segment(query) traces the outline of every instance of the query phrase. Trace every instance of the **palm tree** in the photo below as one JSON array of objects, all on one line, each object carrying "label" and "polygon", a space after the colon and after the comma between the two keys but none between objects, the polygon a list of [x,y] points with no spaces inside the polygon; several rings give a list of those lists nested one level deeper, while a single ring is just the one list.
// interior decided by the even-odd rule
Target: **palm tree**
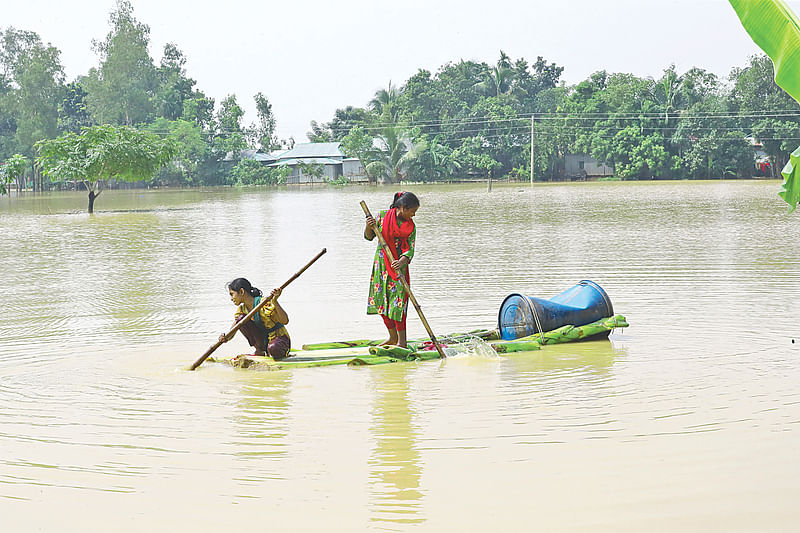
[{"label": "palm tree", "polygon": [[664,108],[665,116],[664,125],[668,127],[669,117],[669,113],[676,110],[676,106],[680,89],[683,83],[683,77],[676,74],[675,65],[672,65],[664,71],[664,77],[655,85],[655,98]]},{"label": "palm tree", "polygon": [[418,157],[423,148],[422,145],[413,146],[408,137],[408,127],[391,115],[392,111],[391,106],[384,106],[384,111],[379,120],[380,125],[376,137],[380,145],[376,160],[367,164],[365,170],[368,175],[384,179],[392,183],[396,183],[402,180],[411,161]]},{"label": "palm tree", "polygon": [[378,115],[383,116],[387,111],[393,122],[395,120],[399,111],[397,101],[403,90],[391,84],[393,83],[390,81],[387,89],[379,89],[373,98],[369,103],[369,107]]},{"label": "palm tree", "polygon": [[501,49],[499,61],[493,66],[485,70],[482,74],[483,80],[477,86],[488,96],[497,96],[510,92],[515,75],[515,71],[513,70],[510,57]]}]

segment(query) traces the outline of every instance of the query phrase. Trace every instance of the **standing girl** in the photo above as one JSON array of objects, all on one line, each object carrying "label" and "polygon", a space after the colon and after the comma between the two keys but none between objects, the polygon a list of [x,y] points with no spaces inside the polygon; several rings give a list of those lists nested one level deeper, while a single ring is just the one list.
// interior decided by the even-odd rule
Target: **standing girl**
[{"label": "standing girl", "polygon": [[[285,326],[289,320],[288,315],[278,302],[278,298],[282,292],[280,288],[272,289],[270,294],[271,302],[264,305],[247,323],[242,325],[239,330],[255,350],[255,355],[269,355],[276,361],[288,357],[291,346],[291,341]],[[244,278],[237,278],[227,284],[231,300],[237,307],[235,314],[235,323],[240,321],[255,307],[260,303],[263,293]],[[233,335],[222,334],[219,339],[222,343],[231,340]]]},{"label": "standing girl", "polygon": [[377,220],[367,216],[364,237],[371,242],[375,237],[375,223],[389,247],[395,251],[395,260],[387,257],[380,243],[375,253],[369,291],[367,314],[380,314],[389,333],[389,339],[383,344],[407,347],[406,324],[408,302],[408,295],[398,277],[402,275],[410,285],[408,266],[414,255],[416,230],[413,219],[420,205],[418,198],[412,192],[400,192],[395,194],[389,210],[380,212]]}]

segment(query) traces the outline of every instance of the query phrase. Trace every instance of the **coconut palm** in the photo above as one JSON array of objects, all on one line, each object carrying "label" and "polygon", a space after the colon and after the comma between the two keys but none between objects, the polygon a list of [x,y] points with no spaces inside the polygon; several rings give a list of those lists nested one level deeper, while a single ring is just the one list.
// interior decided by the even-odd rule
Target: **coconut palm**
[{"label": "coconut palm", "polygon": [[391,106],[384,106],[384,111],[379,120],[380,125],[375,136],[380,148],[377,154],[377,160],[368,163],[365,168],[368,175],[394,183],[401,181],[405,175],[409,164],[420,155],[423,149],[422,145],[414,146],[410,141],[408,127],[391,116],[392,111]]},{"label": "coconut palm", "polygon": [[397,114],[399,110],[397,103],[398,98],[402,93],[402,89],[392,85],[391,80],[386,89],[379,89],[369,104],[370,109],[374,111],[377,115],[382,116],[387,113],[392,118],[392,122],[396,121]]},{"label": "coconut palm", "polygon": [[674,112],[677,106],[681,88],[683,84],[683,77],[677,75],[674,64],[665,70],[663,78],[656,83],[654,90],[655,99],[664,107],[664,127],[668,126],[670,112]]},{"label": "coconut palm", "polygon": [[483,80],[477,85],[480,90],[488,96],[498,96],[506,93],[511,90],[513,81],[515,76],[515,72],[512,66],[510,57],[501,49],[499,61],[495,65],[487,68],[482,74]]}]

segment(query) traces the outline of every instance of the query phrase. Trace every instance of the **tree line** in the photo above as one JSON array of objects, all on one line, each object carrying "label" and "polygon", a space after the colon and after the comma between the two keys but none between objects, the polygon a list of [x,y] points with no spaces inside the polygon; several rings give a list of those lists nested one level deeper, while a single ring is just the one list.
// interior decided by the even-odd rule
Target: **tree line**
[{"label": "tree line", "polygon": [[[463,60],[447,63],[434,72],[420,70],[399,86],[391,83],[362,107],[348,106],[337,109],[329,122],[311,121],[308,137],[311,142],[340,142],[344,154],[359,158],[371,180],[437,181],[490,176],[529,180],[548,180],[565,178],[565,155],[587,154],[613,167],[616,179],[733,177],[775,172],[800,140],[800,105],[774,84],[771,60],[755,55],[725,78],[697,67],[680,74],[670,65],[659,79],[601,71],[570,87],[561,78],[563,67],[539,57],[533,63],[523,58],[514,59],[501,51],[495,64]],[[33,32],[7,28],[0,35],[0,193],[12,182],[38,189],[51,187],[51,180],[64,186],[84,181],[87,189],[107,180],[143,179],[152,185],[186,186],[282,183],[287,171],[238,157],[247,148],[267,153],[293,146],[294,139],[277,139],[275,117],[267,95],[255,94],[256,120],[247,126],[235,93],[218,102],[201,91],[185,71],[186,57],[174,43],[166,44],[158,65],[149,54],[149,27],[135,18],[129,0],[119,0],[109,17],[110,27],[105,39],[92,42],[99,64],[72,81],[66,80],[58,49]],[[124,146],[146,158],[133,168],[121,168],[99,160],[67,163],[62,155],[89,141],[104,143],[109,157]],[[754,143],[765,153],[770,168],[754,169]]]}]

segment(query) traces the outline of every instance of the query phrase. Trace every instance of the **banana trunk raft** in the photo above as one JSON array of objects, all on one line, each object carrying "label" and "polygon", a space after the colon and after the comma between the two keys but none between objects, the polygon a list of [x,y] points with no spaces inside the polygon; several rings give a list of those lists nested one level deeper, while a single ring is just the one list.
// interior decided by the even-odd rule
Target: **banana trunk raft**
[{"label": "banana trunk raft", "polygon": [[[439,355],[430,340],[409,341],[408,348],[381,345],[381,340],[364,340],[304,344],[301,350],[292,350],[289,358],[276,362],[269,356],[239,355],[228,357],[209,357],[208,361],[227,364],[236,368],[267,371],[297,368],[343,365],[354,366],[387,364],[405,361],[422,361],[438,359]],[[540,335],[539,333],[511,340],[501,340],[500,329],[482,330],[452,334],[438,339],[447,352],[455,353],[477,339],[486,342],[498,355],[539,350],[544,345],[579,341],[608,334],[611,330],[629,326],[623,315],[613,315],[582,326],[566,325]]]}]

